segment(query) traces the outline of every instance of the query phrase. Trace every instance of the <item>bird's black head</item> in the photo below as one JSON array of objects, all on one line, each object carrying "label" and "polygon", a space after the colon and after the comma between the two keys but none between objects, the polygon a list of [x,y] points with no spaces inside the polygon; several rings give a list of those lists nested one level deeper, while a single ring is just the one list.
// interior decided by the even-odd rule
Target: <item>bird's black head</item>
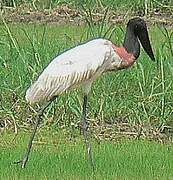
[{"label": "bird's black head", "polygon": [[[137,42],[134,41],[130,42],[133,38],[135,39],[137,37],[141,43],[142,46],[146,52],[152,60],[156,60],[155,59],[151,46],[148,34],[147,27],[147,26],[144,20],[140,18],[136,17],[137,18],[134,18],[130,20],[129,21],[127,25],[127,32],[125,40],[126,41],[128,41],[126,42],[128,43],[124,42],[124,44],[133,43],[132,44],[128,46],[133,46],[133,44],[136,44],[136,47],[138,47]],[[132,34],[130,35],[128,37],[128,34]],[[138,55],[139,57],[139,52]]]}]

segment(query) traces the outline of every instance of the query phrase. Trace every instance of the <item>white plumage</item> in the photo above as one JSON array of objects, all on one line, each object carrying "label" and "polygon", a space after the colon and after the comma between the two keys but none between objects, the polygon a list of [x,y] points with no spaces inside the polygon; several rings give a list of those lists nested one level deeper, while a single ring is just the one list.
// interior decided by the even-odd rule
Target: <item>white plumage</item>
[{"label": "white plumage", "polygon": [[122,60],[115,52],[112,46],[112,42],[104,39],[95,39],[80,45],[79,45],[63,53],[55,58],[45,69],[38,78],[36,82],[27,90],[26,95],[26,100],[31,103],[37,102],[45,100],[45,101],[49,100],[54,96],[56,96],[62,93],[68,89],[73,87],[77,85],[82,85],[86,94],[89,92],[92,82],[100,75],[104,72],[113,69],[115,70],[119,68],[122,62]]}]

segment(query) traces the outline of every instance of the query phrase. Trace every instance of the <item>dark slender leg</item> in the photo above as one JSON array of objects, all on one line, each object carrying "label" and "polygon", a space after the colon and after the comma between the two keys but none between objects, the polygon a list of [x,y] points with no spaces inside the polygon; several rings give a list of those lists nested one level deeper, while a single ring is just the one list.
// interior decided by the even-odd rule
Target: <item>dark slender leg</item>
[{"label": "dark slender leg", "polygon": [[43,115],[44,110],[49,106],[56,97],[54,97],[49,101],[40,109],[38,113],[38,117],[36,121],[35,128],[34,126],[33,133],[31,135],[27,150],[25,155],[23,159],[19,161],[13,163],[16,163],[14,164],[22,163],[22,168],[25,168],[27,162],[29,158],[30,153],[32,148],[32,143],[36,133],[36,131]]},{"label": "dark slender leg", "polygon": [[92,151],[90,142],[87,129],[88,129],[87,116],[87,103],[88,99],[87,95],[84,95],[83,110],[82,116],[83,126],[83,133],[86,146],[88,155],[89,155],[89,159],[91,163],[93,169],[94,171],[94,166],[95,168],[92,155]]}]

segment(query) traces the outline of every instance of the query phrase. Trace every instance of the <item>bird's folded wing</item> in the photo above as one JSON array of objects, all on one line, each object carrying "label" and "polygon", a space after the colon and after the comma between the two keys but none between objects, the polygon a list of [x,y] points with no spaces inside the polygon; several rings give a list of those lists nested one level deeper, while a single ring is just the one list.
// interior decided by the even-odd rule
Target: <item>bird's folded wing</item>
[{"label": "bird's folded wing", "polygon": [[95,76],[98,71],[104,70],[104,65],[105,61],[109,58],[110,49],[109,45],[105,43],[105,40],[99,39],[95,42],[91,41],[85,44],[81,45],[69,50],[55,58],[47,67],[42,73],[34,84],[27,90],[26,94],[26,98],[28,102],[32,103],[51,99],[52,97],[62,93],[68,89],[79,84],[87,81],[91,79]]}]

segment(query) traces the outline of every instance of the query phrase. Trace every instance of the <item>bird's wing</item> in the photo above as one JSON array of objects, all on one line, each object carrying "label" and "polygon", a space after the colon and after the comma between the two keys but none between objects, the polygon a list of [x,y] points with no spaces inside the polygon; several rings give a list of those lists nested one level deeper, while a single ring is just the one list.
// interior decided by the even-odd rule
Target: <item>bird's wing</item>
[{"label": "bird's wing", "polygon": [[47,67],[38,78],[36,82],[28,89],[26,93],[26,97],[27,101],[31,103],[38,102],[42,100],[48,100],[52,97],[57,95],[72,87],[88,80],[95,77],[97,71],[101,71],[105,68],[103,65],[109,57],[112,49],[111,46],[111,42],[103,39],[95,39],[84,44],[80,45],[65,52],[54,59]]}]

